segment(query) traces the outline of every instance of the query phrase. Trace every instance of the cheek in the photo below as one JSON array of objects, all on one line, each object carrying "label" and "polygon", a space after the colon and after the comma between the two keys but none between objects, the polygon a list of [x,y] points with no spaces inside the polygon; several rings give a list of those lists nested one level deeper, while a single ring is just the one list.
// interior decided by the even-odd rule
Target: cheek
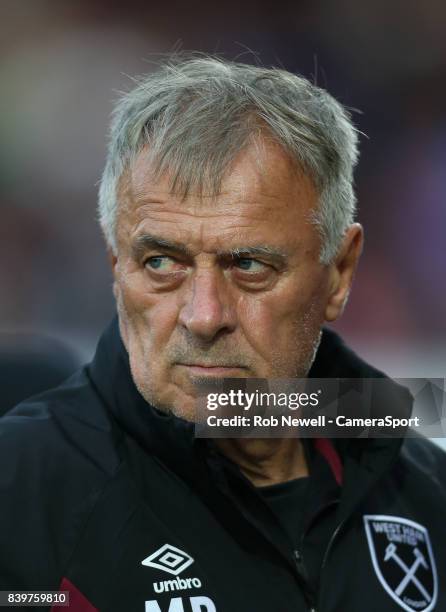
[{"label": "cheek", "polygon": [[166,349],[176,324],[176,304],[173,296],[154,294],[143,289],[139,283],[131,282],[128,278],[126,283],[120,287],[120,300],[122,304],[119,315],[121,326],[125,328],[126,339],[125,344],[129,355],[132,377],[140,393],[149,402],[161,401],[169,383],[168,361],[166,359]]},{"label": "cheek", "polygon": [[244,296],[239,302],[239,320],[243,329],[243,334],[255,353],[261,357],[264,364],[268,364],[271,372],[293,375],[297,372],[305,372],[324,320],[324,282],[317,280],[311,283],[290,283],[279,291],[256,296]]},{"label": "cheek", "polygon": [[128,275],[125,282],[120,285],[120,298],[122,302],[128,335],[133,336],[133,341],[139,341],[139,350],[146,354],[155,350],[160,351],[167,342],[176,324],[178,309],[176,297],[171,294],[163,294],[147,291],[147,286],[138,278]]},{"label": "cheek", "polygon": [[276,338],[282,335],[288,335],[291,329],[294,329],[299,322],[303,324],[312,320],[323,321],[323,315],[325,302],[324,281],[319,279],[315,282],[289,283],[277,291],[272,291],[263,295],[245,296],[239,300],[239,313],[245,329],[259,336],[268,337],[272,336]]}]

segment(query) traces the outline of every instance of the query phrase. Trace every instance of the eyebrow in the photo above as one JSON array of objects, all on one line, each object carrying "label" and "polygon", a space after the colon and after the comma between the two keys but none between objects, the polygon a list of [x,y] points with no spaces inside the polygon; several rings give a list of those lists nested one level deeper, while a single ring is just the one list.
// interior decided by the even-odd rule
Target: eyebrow
[{"label": "eyebrow", "polygon": [[183,244],[160,237],[148,234],[142,234],[135,239],[131,248],[133,259],[139,259],[147,250],[152,249],[168,250],[169,251],[178,253],[188,257],[192,257],[192,252]]},{"label": "eyebrow", "polygon": [[[131,248],[133,259],[139,259],[147,250],[154,249],[166,250],[175,253],[191,258],[194,256],[191,250],[187,248],[184,244],[153,235],[149,234],[142,234],[135,239]],[[280,249],[267,245],[256,245],[252,246],[245,246],[235,247],[225,250],[218,250],[216,253],[219,258],[229,257],[234,259],[248,257],[265,256],[276,261],[279,264],[284,264],[287,258],[287,253]]]},{"label": "eyebrow", "polygon": [[274,247],[263,245],[257,245],[253,246],[249,246],[237,247],[230,249],[227,251],[217,251],[218,255],[223,257],[228,255],[233,258],[265,256],[276,261],[278,263],[285,263],[288,255],[282,250]]}]

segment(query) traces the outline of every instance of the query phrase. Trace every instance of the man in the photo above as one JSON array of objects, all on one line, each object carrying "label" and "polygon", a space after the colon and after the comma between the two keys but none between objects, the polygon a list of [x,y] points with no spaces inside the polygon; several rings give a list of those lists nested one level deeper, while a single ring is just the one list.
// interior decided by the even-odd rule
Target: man
[{"label": "man", "polygon": [[[4,590],[69,591],[72,611],[239,612],[446,610],[446,552],[441,509],[444,503],[444,455],[427,442],[401,439],[316,440],[305,443],[296,438],[202,440],[193,435],[199,385],[228,378],[283,379],[309,377],[383,378],[383,374],[362,361],[322,324],[338,319],[346,302],[362,246],[362,227],[353,221],[355,206],[351,175],[357,158],[356,134],[346,111],[326,92],[289,73],[202,57],[170,61],[140,82],[117,106],[112,126],[108,159],[100,187],[99,212],[113,271],[118,317],[102,336],[93,362],[58,388],[20,406],[1,421],[0,587]],[[394,384],[392,401],[410,404],[409,394]],[[52,599],[53,611],[63,607]]]}]

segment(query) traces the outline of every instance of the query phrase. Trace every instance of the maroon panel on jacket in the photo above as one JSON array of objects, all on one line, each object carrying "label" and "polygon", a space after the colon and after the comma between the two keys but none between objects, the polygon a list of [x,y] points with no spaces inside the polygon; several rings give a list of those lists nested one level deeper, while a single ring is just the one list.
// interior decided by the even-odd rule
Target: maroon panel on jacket
[{"label": "maroon panel on jacket", "polygon": [[69,591],[69,606],[54,605],[49,612],[67,612],[68,609],[71,612],[99,612],[78,589],[73,585],[69,579],[63,578],[58,591]]},{"label": "maroon panel on jacket", "polygon": [[336,450],[333,444],[329,439],[323,438],[317,438],[315,441],[315,447],[318,452],[322,454],[328,463],[335,478],[338,485],[341,486],[343,478],[343,467],[339,455]]}]

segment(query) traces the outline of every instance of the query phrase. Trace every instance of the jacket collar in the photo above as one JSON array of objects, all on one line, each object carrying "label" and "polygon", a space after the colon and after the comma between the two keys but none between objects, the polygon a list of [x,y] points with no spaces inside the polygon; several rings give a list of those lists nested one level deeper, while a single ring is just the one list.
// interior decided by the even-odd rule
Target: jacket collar
[{"label": "jacket collar", "polygon": [[[204,445],[195,444],[194,425],[175,416],[162,413],[146,402],[137,389],[132,379],[127,351],[121,339],[117,317],[115,317],[100,339],[93,361],[87,368],[87,373],[119,427],[137,440],[146,450],[155,455],[167,465],[187,478],[197,478],[197,459],[201,464],[200,455]],[[345,467],[353,477],[353,484],[360,474],[364,487],[368,487],[387,470],[398,454],[403,439],[365,439],[340,439],[335,441],[335,446]],[[324,328],[321,341],[309,376],[319,378],[386,378],[385,374],[365,362],[350,349],[335,332]],[[395,383],[389,383],[386,399],[393,406],[400,405],[405,414],[410,413],[412,399],[408,391]],[[363,487],[357,487],[348,498],[357,499]]]}]

